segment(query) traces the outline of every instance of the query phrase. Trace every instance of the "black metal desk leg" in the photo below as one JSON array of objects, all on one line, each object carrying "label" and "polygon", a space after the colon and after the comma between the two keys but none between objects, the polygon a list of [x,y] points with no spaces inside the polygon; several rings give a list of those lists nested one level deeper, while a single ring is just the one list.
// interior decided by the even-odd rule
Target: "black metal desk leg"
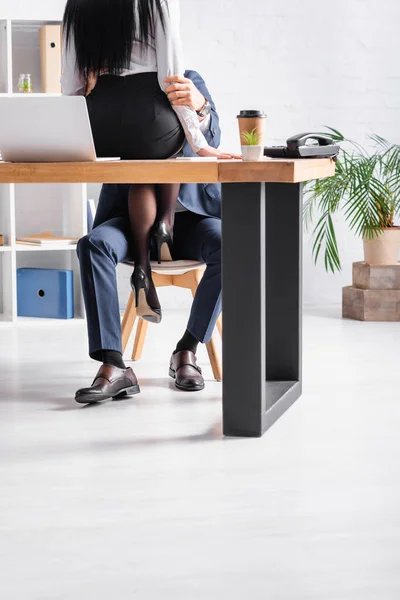
[{"label": "black metal desk leg", "polygon": [[278,419],[301,394],[302,295],[301,291],[302,267],[302,184],[223,183],[223,367],[224,371],[223,392],[223,426],[225,435],[259,437]]}]

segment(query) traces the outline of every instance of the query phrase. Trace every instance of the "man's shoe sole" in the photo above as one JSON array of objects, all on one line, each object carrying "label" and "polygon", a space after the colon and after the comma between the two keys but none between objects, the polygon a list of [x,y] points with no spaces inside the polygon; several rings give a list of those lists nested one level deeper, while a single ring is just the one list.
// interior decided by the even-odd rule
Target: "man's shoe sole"
[{"label": "man's shoe sole", "polygon": [[102,396],[98,395],[95,397],[91,394],[76,396],[75,401],[80,404],[92,404],[111,399],[117,400],[121,400],[133,395],[140,393],[140,389],[139,385],[134,385],[120,390],[114,395],[104,395]]},{"label": "man's shoe sole", "polygon": [[204,390],[205,386],[205,383],[201,386],[191,387],[186,387],[181,385],[177,383],[176,378],[176,373],[170,367],[169,372],[169,376],[173,379],[175,380],[175,387],[180,390],[183,391],[193,392],[200,391]]}]

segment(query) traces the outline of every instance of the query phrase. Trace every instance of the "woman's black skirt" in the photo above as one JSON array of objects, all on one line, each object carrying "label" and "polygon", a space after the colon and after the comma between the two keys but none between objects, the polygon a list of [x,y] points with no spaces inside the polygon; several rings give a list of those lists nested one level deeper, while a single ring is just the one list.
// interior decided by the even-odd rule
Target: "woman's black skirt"
[{"label": "woman's black skirt", "polygon": [[166,95],[159,86],[157,73],[142,73],[135,75],[124,76],[104,75],[100,76],[94,89],[86,98],[96,151],[98,157],[119,157],[126,160],[133,159],[165,159],[178,155],[185,141],[184,131]]}]

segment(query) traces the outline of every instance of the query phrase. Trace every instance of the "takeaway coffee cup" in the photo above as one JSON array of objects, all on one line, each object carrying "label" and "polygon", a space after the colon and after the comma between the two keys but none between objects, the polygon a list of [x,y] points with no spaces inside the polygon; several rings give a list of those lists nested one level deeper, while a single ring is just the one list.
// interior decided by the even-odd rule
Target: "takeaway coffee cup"
[{"label": "takeaway coffee cup", "polygon": [[239,129],[243,160],[248,160],[252,161],[261,159],[263,155],[265,131],[266,115],[264,112],[257,110],[242,110],[238,116]]}]

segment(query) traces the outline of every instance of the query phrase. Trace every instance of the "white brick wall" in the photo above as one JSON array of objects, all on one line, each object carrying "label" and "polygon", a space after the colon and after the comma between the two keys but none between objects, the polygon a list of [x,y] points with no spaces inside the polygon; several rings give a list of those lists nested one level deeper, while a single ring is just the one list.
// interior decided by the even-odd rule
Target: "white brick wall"
[{"label": "white brick wall", "polygon": [[[397,142],[400,136],[400,93],[399,42],[400,4],[395,0],[287,0],[280,2],[276,0],[181,0],[183,41],[187,67],[199,71],[206,80],[219,109],[224,133],[222,145],[228,149],[238,146],[235,115],[243,107],[262,107],[268,112],[268,142],[280,142],[295,133],[307,130],[319,130],[325,125],[336,127],[352,138],[362,142],[366,133],[376,132]],[[339,221],[338,232],[343,261],[343,274],[334,276],[327,276],[321,267],[315,268],[311,260],[309,239],[305,237],[305,302],[309,304],[340,302],[340,288],[350,282],[351,263],[362,256],[361,242],[353,239]],[[12,18],[60,18],[64,5],[61,0],[1,0],[1,13]],[[169,304],[172,295],[165,295],[165,303]],[[284,211],[281,224],[284,229]]]},{"label": "white brick wall", "polygon": [[[399,65],[400,45],[398,29],[400,21],[400,4],[394,0],[286,0],[282,2],[271,0],[183,0],[182,5],[182,32],[187,64],[201,72],[213,93],[222,118],[223,146],[229,149],[238,144],[235,116],[241,108],[262,107],[268,112],[268,137],[270,143],[279,143],[294,133],[309,130],[321,130],[325,124],[337,128],[353,139],[363,141],[366,134],[374,132],[397,142],[400,137],[400,70]],[[338,227],[339,244],[342,252],[343,272],[339,275],[326,275],[322,267],[314,267],[311,256],[309,236],[305,235],[304,254],[304,301],[309,304],[341,302],[341,287],[350,283],[352,262],[362,257],[362,243],[350,235],[339,218]],[[196,24],[190,31],[188,23],[192,20]]]}]

